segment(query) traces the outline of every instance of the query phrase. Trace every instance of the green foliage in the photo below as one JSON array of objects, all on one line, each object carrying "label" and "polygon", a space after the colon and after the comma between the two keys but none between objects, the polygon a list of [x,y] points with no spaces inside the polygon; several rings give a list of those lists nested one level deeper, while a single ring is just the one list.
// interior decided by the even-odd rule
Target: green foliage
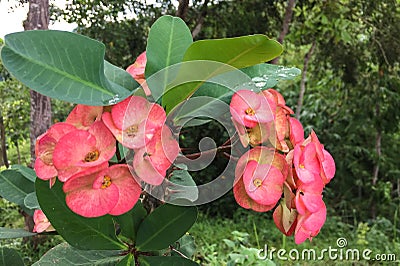
[{"label": "green foliage", "polygon": [[[16,78],[31,88],[41,93],[50,97],[66,101],[90,105],[102,105],[115,103],[127,97],[131,93],[128,89],[111,80],[107,79],[104,73],[104,52],[105,48],[103,44],[83,36],[68,32],[52,31],[28,31],[19,33],[9,34],[5,39],[5,45],[1,51],[1,57],[7,68]],[[22,65],[27,71],[20,71]],[[68,47],[68,49],[58,49],[61,47]]]},{"label": "green foliage", "polygon": [[9,248],[5,247],[1,247],[0,250],[0,264],[1,266],[12,265],[19,266],[24,265],[23,261],[21,257],[18,252],[14,249]]}]

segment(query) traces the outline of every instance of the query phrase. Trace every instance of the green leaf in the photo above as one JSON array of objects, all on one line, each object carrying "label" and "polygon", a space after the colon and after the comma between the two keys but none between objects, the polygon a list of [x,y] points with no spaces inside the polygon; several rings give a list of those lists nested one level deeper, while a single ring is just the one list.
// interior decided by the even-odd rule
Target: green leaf
[{"label": "green leaf", "polygon": [[[194,239],[191,235],[187,234],[186,234],[181,238],[173,245],[178,251],[186,256],[186,257],[190,258],[195,254],[196,250]],[[176,252],[172,252],[172,255],[175,256],[179,256],[181,255]]]},{"label": "green leaf", "polygon": [[124,258],[119,254],[122,252],[115,250],[112,251],[108,250],[83,250],[77,249],[71,246],[66,243],[61,243],[48,251],[40,258],[41,259],[32,265],[36,266],[40,266],[55,265],[60,266],[81,265],[85,265],[89,266],[96,265],[115,265]]},{"label": "green leaf", "polygon": [[163,91],[166,85],[166,78],[168,75],[168,71],[164,72],[165,77],[161,83],[161,87],[157,84],[152,83],[148,78],[157,72],[171,65],[181,62],[183,58],[184,54],[187,49],[193,42],[191,32],[183,20],[177,17],[173,17],[167,15],[159,18],[152,26],[149,33],[146,51],[147,62],[146,64],[145,75],[148,80],[148,85],[151,91],[155,90],[159,90]]},{"label": "green leaf", "polygon": [[29,180],[33,182],[35,182],[35,181],[37,177],[35,171],[31,168],[27,167],[23,165],[13,165],[12,164],[11,169],[15,169],[19,172],[25,177]]},{"label": "green leaf", "polygon": [[273,87],[281,80],[290,80],[295,78],[301,74],[301,70],[297,68],[293,67],[288,67],[270,64],[260,64],[246,68],[241,69],[241,71],[248,75],[259,89],[269,88]]},{"label": "green leaf", "polygon": [[196,262],[186,259],[182,257],[178,257],[172,256],[174,257],[160,256],[141,256],[140,258],[139,256],[139,261],[140,265],[147,266],[191,266],[198,265]]},{"label": "green leaf", "polygon": [[9,34],[5,38],[5,44],[1,51],[1,58],[4,65],[10,73],[23,83],[32,89],[47,96],[61,100],[82,104],[91,105],[103,105],[114,104],[130,95],[130,90],[123,87],[117,83],[107,79],[104,73],[104,62],[105,46],[101,43],[84,36],[68,32],[43,30],[41,31],[27,31]]},{"label": "green leaf", "polygon": [[133,254],[129,254],[125,256],[116,266],[135,266],[135,262]]},{"label": "green leaf", "polygon": [[104,72],[107,79],[112,83],[117,84],[131,91],[133,91],[139,87],[140,86],[133,78],[129,73],[122,69],[106,61],[104,61]]},{"label": "green leaf", "polygon": [[178,239],[187,232],[190,227],[194,224],[197,218],[197,207],[187,207],[165,204],[159,207],[146,217],[139,227],[136,239],[136,245],[139,250],[144,251],[159,250],[167,247]]},{"label": "green leaf", "polygon": [[15,170],[8,169],[0,172],[0,196],[11,202],[13,202],[21,206],[24,206],[24,198],[30,193],[34,191],[34,183],[33,183],[22,175],[19,171]]},{"label": "green leaf", "polygon": [[17,229],[0,227],[0,239],[19,238],[32,236],[37,234],[36,233],[32,233],[27,231],[23,229]]},{"label": "green leaf", "polygon": [[38,202],[37,197],[35,192],[31,192],[33,193],[29,193],[24,199],[24,206],[29,209],[40,209],[40,206]]},{"label": "green leaf", "polygon": [[119,216],[114,217],[115,221],[119,224],[121,231],[121,235],[122,235],[134,241],[135,241],[136,233],[142,220],[146,217],[147,213],[142,204],[139,200],[132,209],[128,212]]},{"label": "green leaf", "polygon": [[269,61],[281,54],[283,50],[282,45],[264,35],[258,34],[240,37],[208,40],[202,40],[194,42],[187,50],[184,56],[184,61],[205,60],[216,61],[230,65],[236,68],[242,68],[247,67],[268,61]]},{"label": "green leaf", "polygon": [[9,265],[16,266],[24,266],[24,263],[21,256],[20,255],[15,249],[5,247],[1,247],[0,250],[0,266],[11,266]]},{"label": "green leaf", "polygon": [[169,192],[166,196],[165,201],[170,202],[179,199],[186,199],[192,202],[196,201],[198,197],[199,192],[196,184],[189,172],[185,170],[174,170],[170,179],[169,178],[170,183],[166,189]]},{"label": "green leaf", "polygon": [[69,209],[65,202],[65,195],[62,189],[62,183],[57,181],[51,189],[49,187],[49,182],[38,179],[36,181],[36,192],[41,208],[53,226],[62,237],[72,246],[81,249],[107,250],[120,249],[126,249],[125,245],[120,242],[116,236],[114,224],[112,217],[108,215],[96,218],[87,218],[77,215]]}]

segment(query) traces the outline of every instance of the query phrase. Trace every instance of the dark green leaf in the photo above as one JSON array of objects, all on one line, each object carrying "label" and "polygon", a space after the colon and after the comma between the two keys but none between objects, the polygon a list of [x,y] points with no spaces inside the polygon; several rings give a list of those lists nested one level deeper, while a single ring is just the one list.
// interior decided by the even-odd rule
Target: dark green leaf
[{"label": "dark green leaf", "polygon": [[136,233],[142,220],[146,217],[147,213],[142,204],[139,200],[132,209],[128,212],[122,215],[114,217],[115,221],[119,224],[121,230],[121,234],[126,237],[134,241],[135,241]]},{"label": "dark green leaf", "polygon": [[185,170],[174,170],[171,177],[169,180],[171,182],[166,189],[168,193],[166,196],[165,200],[169,202],[173,201],[177,199],[186,199],[193,202],[198,199],[198,189],[195,182],[189,172]]},{"label": "dark green leaf", "polygon": [[108,215],[96,218],[87,218],[77,215],[69,209],[65,202],[65,195],[62,189],[62,183],[58,181],[55,184],[50,190],[49,186],[49,182],[38,179],[36,181],[36,192],[41,208],[53,226],[62,237],[72,246],[80,249],[109,250],[127,248],[116,238],[114,224],[112,217]]},{"label": "dark green leaf", "polygon": [[24,204],[26,208],[31,209],[40,209],[40,206],[38,202],[37,197],[35,192],[31,192],[33,193],[29,193],[24,199]]},{"label": "dark green leaf", "polygon": [[99,265],[108,266],[115,265],[124,258],[120,255],[121,251],[111,250],[83,250],[77,249],[71,246],[66,243],[62,243],[51,249],[42,256],[40,260],[33,264],[35,266],[40,266],[55,265],[59,266],[82,265],[88,265],[86,266]]},{"label": "dark green leaf", "polygon": [[125,256],[116,266],[135,266],[135,263],[133,254],[129,254]]},{"label": "dark green leaf", "polygon": [[23,165],[13,165],[12,164],[11,169],[15,169],[17,170],[25,177],[29,180],[33,182],[35,182],[35,181],[37,177],[35,171],[31,168],[27,167]]},{"label": "dark green leaf", "polygon": [[[147,79],[152,75],[157,72],[164,69],[169,66],[178,63],[182,61],[184,54],[187,49],[193,42],[191,32],[182,19],[170,16],[161,16],[152,26],[149,33],[146,51],[147,60],[145,72],[145,75]],[[155,90],[159,90],[163,91],[166,85],[166,77],[161,82],[162,85],[152,83],[149,79],[148,84],[151,91]],[[168,77],[168,70],[164,74]]]},{"label": "dark green leaf", "polygon": [[105,46],[101,43],[84,36],[69,32],[55,31],[43,31],[27,31],[9,34],[5,38],[5,44],[1,51],[1,58],[4,65],[8,70],[12,74],[19,80],[30,88],[50,97],[75,103],[91,105],[105,105],[114,104],[128,96],[131,92],[127,89],[119,85],[115,82],[110,82],[104,74],[104,62]]},{"label": "dark green leaf", "polygon": [[196,262],[186,259],[182,257],[177,257],[157,256],[140,256],[139,259],[140,265],[147,266],[191,266],[198,265]]},{"label": "dark green leaf", "polygon": [[21,256],[20,255],[15,249],[5,247],[1,247],[0,250],[0,266],[22,266],[25,264],[24,263]]},{"label": "dark green leaf", "polygon": [[19,238],[32,236],[37,234],[36,233],[32,233],[27,231],[23,229],[17,229],[0,227],[0,239]]},{"label": "dark green leaf", "polygon": [[269,64],[259,64],[257,65],[241,69],[244,73],[248,75],[259,89],[269,88],[273,87],[281,80],[290,80],[296,77],[301,74],[301,70],[294,67],[287,67]]},{"label": "dark green leaf", "polygon": [[[186,257],[191,258],[194,254],[196,252],[196,248],[195,244],[194,239],[191,235],[187,234],[186,234],[181,238],[173,245],[175,249],[176,249],[181,253],[185,255]],[[175,256],[179,256],[181,255],[176,252],[172,252],[172,255]]]},{"label": "dark green leaf", "polygon": [[187,232],[189,228],[193,225],[197,218],[197,207],[187,207],[165,204],[159,207],[146,217],[139,227],[136,239],[136,245],[139,250],[144,251],[159,250],[167,247],[178,239]]},{"label": "dark green leaf", "polygon": [[106,61],[104,61],[104,72],[107,79],[111,82],[119,85],[131,91],[133,91],[140,86],[133,78],[129,73],[122,69]]},{"label": "dark green leaf", "polygon": [[13,202],[21,206],[24,206],[24,198],[30,193],[34,191],[34,183],[29,180],[22,175],[19,171],[15,170],[8,169],[0,172],[0,196],[6,199],[11,202]]}]

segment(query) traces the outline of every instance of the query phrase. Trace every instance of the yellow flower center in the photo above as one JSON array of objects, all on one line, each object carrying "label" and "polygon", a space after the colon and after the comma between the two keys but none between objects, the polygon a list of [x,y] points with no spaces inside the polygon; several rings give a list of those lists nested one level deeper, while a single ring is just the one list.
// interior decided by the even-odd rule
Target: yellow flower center
[{"label": "yellow flower center", "polygon": [[91,162],[96,161],[99,157],[99,151],[97,150],[93,151],[92,151],[88,153],[87,154],[84,159],[85,162]]},{"label": "yellow flower center", "polygon": [[254,186],[259,187],[261,186],[262,182],[262,180],[258,178],[254,179],[253,182]]},{"label": "yellow flower center", "polygon": [[245,112],[246,114],[250,116],[254,116],[255,115],[255,111],[250,107],[246,109]]},{"label": "yellow flower center", "polygon": [[110,177],[106,175],[106,176],[103,177],[103,179],[101,187],[103,189],[107,188],[112,184],[111,179]]},{"label": "yellow flower center", "polygon": [[299,164],[299,168],[304,169],[306,167],[302,164]]},{"label": "yellow flower center", "polygon": [[137,125],[133,125],[125,129],[125,133],[129,136],[127,137],[135,137],[137,132],[138,132],[138,127]]}]

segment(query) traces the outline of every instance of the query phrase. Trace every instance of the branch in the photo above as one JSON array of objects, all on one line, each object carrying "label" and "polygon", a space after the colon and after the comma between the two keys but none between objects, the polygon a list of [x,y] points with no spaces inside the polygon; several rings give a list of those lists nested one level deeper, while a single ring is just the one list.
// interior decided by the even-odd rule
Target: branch
[{"label": "branch", "polygon": [[[284,39],[287,34],[289,30],[289,26],[291,22],[293,11],[295,4],[295,0],[288,0],[288,2],[285,13],[282,29],[278,38],[277,41],[282,44]],[[272,64],[278,64],[279,58],[278,56],[271,61]]]},{"label": "branch", "polygon": [[179,0],[179,4],[176,14],[176,16],[182,18],[180,19],[185,20],[186,15],[188,10],[189,2],[189,0]]},{"label": "branch", "polygon": [[312,45],[306,55],[305,54],[303,69],[301,79],[299,96],[296,111],[296,118],[299,119],[303,102],[304,95],[306,87],[305,87],[307,71],[308,67],[309,61],[315,49],[316,43],[316,41],[313,41]]},{"label": "branch", "polygon": [[204,20],[207,14],[207,11],[209,0],[205,0],[203,5],[201,9],[201,11],[198,16],[196,21],[196,25],[193,31],[192,32],[192,37],[195,38],[200,32],[204,22]]}]

